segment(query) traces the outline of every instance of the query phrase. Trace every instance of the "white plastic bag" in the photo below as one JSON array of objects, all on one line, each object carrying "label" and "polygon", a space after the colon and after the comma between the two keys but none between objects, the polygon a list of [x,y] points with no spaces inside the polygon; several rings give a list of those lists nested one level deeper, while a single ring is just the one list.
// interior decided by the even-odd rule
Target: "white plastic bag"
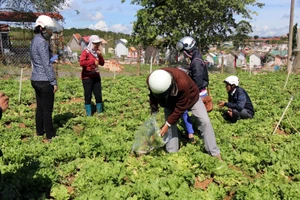
[{"label": "white plastic bag", "polygon": [[160,134],[160,129],[156,121],[156,114],[154,114],[150,116],[150,118],[145,121],[138,129],[135,134],[134,145],[133,143],[132,152],[139,154],[144,154],[148,153],[154,149],[162,147],[170,140],[172,136],[170,129],[162,138]]}]

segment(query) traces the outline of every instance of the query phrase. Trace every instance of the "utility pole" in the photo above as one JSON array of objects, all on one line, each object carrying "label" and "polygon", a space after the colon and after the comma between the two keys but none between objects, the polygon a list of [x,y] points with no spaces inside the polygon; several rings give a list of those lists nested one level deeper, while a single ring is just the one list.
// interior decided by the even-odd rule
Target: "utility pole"
[{"label": "utility pole", "polygon": [[291,58],[292,52],[292,48],[293,32],[293,24],[294,10],[294,6],[295,0],[291,0],[290,18],[289,37],[288,54],[287,67],[287,71],[288,73],[284,87],[285,90],[286,88],[290,74],[291,72],[292,74],[292,67],[291,62],[292,56]]},{"label": "utility pole", "polygon": [[288,73],[291,73],[292,66],[291,65],[291,57],[293,49],[292,48],[293,32],[293,24],[294,12],[294,8],[295,0],[291,0],[290,16],[289,33],[289,39],[288,50],[288,54],[287,67]]}]

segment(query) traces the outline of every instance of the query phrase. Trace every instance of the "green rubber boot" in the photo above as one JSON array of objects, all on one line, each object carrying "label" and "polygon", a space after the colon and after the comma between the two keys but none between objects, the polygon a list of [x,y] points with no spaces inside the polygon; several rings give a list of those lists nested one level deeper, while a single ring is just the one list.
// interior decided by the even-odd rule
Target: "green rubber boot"
[{"label": "green rubber boot", "polygon": [[96,103],[97,114],[98,113],[99,114],[103,112],[103,104],[101,103]]},{"label": "green rubber boot", "polygon": [[93,115],[92,114],[92,109],[91,104],[85,104],[86,115],[89,116]]}]

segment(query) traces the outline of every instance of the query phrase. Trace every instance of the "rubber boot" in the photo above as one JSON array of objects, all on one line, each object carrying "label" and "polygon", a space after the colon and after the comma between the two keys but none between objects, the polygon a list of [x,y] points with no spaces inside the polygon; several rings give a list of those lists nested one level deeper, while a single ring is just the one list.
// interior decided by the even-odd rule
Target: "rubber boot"
[{"label": "rubber boot", "polygon": [[85,104],[85,108],[87,116],[91,116],[92,114],[92,109],[91,104]]},{"label": "rubber boot", "polygon": [[97,114],[98,113],[99,114],[103,112],[103,104],[101,103],[96,103]]}]

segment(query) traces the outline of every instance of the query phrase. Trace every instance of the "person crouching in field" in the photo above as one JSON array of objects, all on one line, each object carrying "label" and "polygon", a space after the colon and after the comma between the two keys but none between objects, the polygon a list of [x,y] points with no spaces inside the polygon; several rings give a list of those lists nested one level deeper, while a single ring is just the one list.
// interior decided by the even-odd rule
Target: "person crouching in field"
[{"label": "person crouching in field", "polygon": [[253,118],[255,111],[254,113],[254,108],[250,98],[248,94],[243,88],[239,87],[239,80],[237,76],[228,76],[224,81],[226,89],[228,93],[228,102],[222,101],[218,102],[218,106],[223,107],[228,107],[228,110],[225,112],[223,114],[224,119],[233,123],[235,123],[237,120],[242,119]]},{"label": "person crouching in field", "polygon": [[103,66],[105,63],[104,59],[99,48],[101,43],[101,39],[96,35],[92,35],[89,39],[89,43],[87,47],[82,52],[80,58],[80,65],[82,68],[81,77],[84,89],[85,107],[87,117],[92,115],[92,105],[91,107],[92,92],[95,96],[96,102],[96,107],[98,114],[102,113],[103,111],[102,93],[101,80],[100,71],[99,73],[98,65],[99,65]]}]

